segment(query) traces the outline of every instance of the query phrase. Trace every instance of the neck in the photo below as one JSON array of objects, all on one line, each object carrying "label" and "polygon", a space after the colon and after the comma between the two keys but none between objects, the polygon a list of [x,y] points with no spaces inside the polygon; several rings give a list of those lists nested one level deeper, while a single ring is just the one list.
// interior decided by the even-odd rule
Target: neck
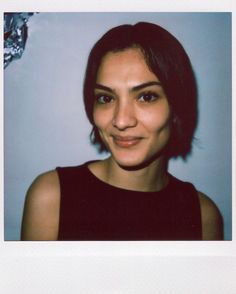
[{"label": "neck", "polygon": [[130,190],[143,191],[158,191],[165,187],[168,182],[167,167],[167,160],[163,157],[159,158],[152,162],[148,165],[142,168],[131,170],[120,167],[111,157],[103,161],[103,180],[111,185]]}]

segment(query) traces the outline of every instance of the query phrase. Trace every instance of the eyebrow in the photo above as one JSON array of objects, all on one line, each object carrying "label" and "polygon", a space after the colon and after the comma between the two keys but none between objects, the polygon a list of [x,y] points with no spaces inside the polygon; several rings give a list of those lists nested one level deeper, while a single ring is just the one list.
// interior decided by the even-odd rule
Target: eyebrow
[{"label": "eyebrow", "polygon": [[[132,88],[131,89],[132,92],[134,92],[150,86],[155,86],[153,85],[161,86],[161,83],[157,81],[152,81],[144,83],[143,83],[139,85],[135,86]],[[110,88],[101,84],[95,84],[95,89],[99,89],[104,90],[109,92],[113,92],[114,91]]]}]

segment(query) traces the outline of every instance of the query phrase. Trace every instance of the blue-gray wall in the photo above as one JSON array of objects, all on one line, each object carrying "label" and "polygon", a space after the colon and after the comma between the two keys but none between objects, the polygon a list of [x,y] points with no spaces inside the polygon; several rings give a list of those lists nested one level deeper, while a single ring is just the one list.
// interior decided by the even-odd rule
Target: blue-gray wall
[{"label": "blue-gray wall", "polygon": [[184,46],[190,57],[197,77],[199,94],[199,107],[200,117],[196,136],[198,140],[188,161],[174,160],[170,163],[170,172],[181,179],[193,182],[198,189],[211,197],[219,207],[224,218],[225,232],[225,240],[231,240],[231,102],[231,15],[226,13],[42,13],[32,16],[28,23],[29,29],[29,37],[26,45],[26,49],[21,59],[13,62],[4,71],[4,90],[5,142],[4,146],[5,160],[5,240],[20,240],[20,226],[25,194],[29,185],[38,174],[57,166],[76,165],[91,159],[102,158],[89,143],[88,135],[90,131],[90,126],[85,115],[82,102],[82,85],[87,56],[92,45],[105,31],[116,25],[141,21],[153,22],[161,25],[177,37]]}]

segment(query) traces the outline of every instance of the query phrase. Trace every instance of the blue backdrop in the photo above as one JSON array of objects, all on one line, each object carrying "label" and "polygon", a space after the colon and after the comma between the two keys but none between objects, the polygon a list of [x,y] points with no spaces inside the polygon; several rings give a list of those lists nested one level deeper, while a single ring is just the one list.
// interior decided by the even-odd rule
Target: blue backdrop
[{"label": "blue backdrop", "polygon": [[106,31],[114,26],[125,23],[134,23],[140,21],[147,21],[156,23],[167,29],[180,40],[190,57],[197,77],[199,96],[199,122],[196,134],[197,139],[191,156],[186,163],[180,159],[171,161],[169,167],[171,173],[181,179],[193,182],[197,188],[213,199],[220,209],[224,219],[225,239],[230,240],[232,236],[231,231],[231,188],[232,184],[231,179],[231,13],[39,13],[31,17],[28,22],[29,34],[25,50],[21,59],[14,61],[4,70],[4,124],[5,132],[4,143],[5,165],[4,171],[5,181],[5,198],[4,202],[5,222],[5,240],[20,240],[20,226],[25,195],[29,185],[38,174],[57,166],[76,165],[85,161],[101,157],[89,143],[90,126],[86,118],[82,101],[82,91],[83,79],[88,53],[95,41]]}]

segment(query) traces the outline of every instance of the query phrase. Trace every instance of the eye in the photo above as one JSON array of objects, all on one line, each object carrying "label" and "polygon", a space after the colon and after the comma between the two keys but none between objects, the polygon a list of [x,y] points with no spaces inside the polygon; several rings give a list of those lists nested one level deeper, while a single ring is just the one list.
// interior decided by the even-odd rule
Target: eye
[{"label": "eye", "polygon": [[160,97],[157,93],[151,92],[145,92],[147,93],[143,93],[139,96],[138,100],[142,102],[152,102],[156,100]]},{"label": "eye", "polygon": [[104,94],[100,94],[96,95],[96,101],[100,104],[105,104],[109,103],[113,101],[113,98],[111,96]]}]

